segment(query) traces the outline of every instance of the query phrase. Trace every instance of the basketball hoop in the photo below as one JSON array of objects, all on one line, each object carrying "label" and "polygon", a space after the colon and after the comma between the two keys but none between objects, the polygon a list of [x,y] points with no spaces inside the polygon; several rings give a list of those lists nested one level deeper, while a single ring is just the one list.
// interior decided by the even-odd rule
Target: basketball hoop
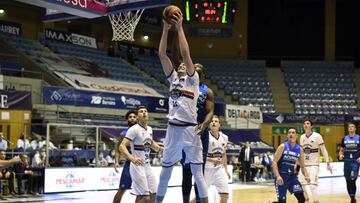
[{"label": "basketball hoop", "polygon": [[134,41],[134,32],[137,25],[144,10],[144,8],[135,11],[124,11],[117,13],[108,15],[112,26],[113,32],[113,36],[112,41],[121,41],[125,40],[130,41]]}]

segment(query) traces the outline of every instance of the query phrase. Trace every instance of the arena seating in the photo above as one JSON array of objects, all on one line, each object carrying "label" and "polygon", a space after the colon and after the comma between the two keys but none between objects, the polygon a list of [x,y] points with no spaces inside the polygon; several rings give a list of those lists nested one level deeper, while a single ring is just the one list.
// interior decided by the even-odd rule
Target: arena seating
[{"label": "arena seating", "polygon": [[224,60],[201,59],[196,61],[201,63],[205,66],[207,78],[217,85],[219,88],[224,90],[226,95],[231,95],[234,101],[238,101],[240,105],[259,106],[264,113],[275,113],[272,95],[266,73],[264,62],[256,61],[252,61]]},{"label": "arena seating", "polygon": [[352,63],[335,63],[329,64],[317,62],[309,62],[305,63],[297,62],[282,62],[281,67],[285,75],[285,81],[289,88],[290,98],[295,106],[295,114],[328,114],[339,115],[348,114],[352,109],[356,109],[357,102],[356,97],[354,71],[354,67]]}]

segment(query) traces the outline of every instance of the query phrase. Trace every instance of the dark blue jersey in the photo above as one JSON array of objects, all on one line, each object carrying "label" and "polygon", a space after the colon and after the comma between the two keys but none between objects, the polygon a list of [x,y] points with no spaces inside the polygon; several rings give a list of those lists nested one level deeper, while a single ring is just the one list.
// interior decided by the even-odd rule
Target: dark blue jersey
[{"label": "dark blue jersey", "polygon": [[203,123],[207,114],[206,107],[206,102],[208,95],[208,89],[207,85],[202,83],[199,87],[199,95],[197,103],[197,114],[198,114],[197,118],[197,122],[199,123]]},{"label": "dark blue jersey", "polygon": [[[126,128],[126,129],[122,131],[122,138],[123,140],[126,136],[127,132],[129,128]],[[130,145],[126,147],[128,148],[127,149],[131,155],[131,149]]]},{"label": "dark blue jersey", "polygon": [[291,175],[295,175],[295,165],[296,161],[300,158],[301,149],[299,145],[297,143],[293,148],[292,148],[288,141],[284,142],[284,150],[281,157],[278,162],[279,173],[282,174]]},{"label": "dark blue jersey", "polygon": [[343,139],[342,142],[342,146],[344,149],[344,160],[347,161],[355,161],[360,155],[360,136],[356,134],[352,138],[350,135],[346,135]]}]

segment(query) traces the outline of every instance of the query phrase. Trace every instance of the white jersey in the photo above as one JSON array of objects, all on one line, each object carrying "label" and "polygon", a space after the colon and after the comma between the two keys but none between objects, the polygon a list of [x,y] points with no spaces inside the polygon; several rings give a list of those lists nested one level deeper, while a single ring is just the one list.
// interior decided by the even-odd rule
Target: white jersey
[{"label": "white jersey", "polygon": [[320,151],[320,146],[324,144],[323,138],[322,137],[319,133],[315,132],[311,132],[313,133],[308,137],[307,138],[306,134],[301,135],[300,140],[300,145],[303,149],[305,155],[304,160],[305,166],[317,165],[318,166],[319,165]]},{"label": "white jersey", "polygon": [[153,141],[153,132],[151,127],[147,125],[147,128],[145,128],[139,124],[135,124],[135,125],[129,128],[126,134],[126,138],[131,141],[131,151],[132,155],[140,159],[145,163],[149,163],[149,155],[151,150],[151,146]]},{"label": "white jersey", "polygon": [[170,85],[169,112],[167,116],[168,120],[182,121],[180,122],[186,123],[197,124],[197,102],[199,95],[199,77],[196,70],[192,76],[186,75],[182,77],[178,77],[177,73],[174,69],[168,78]]},{"label": "white jersey", "polygon": [[[209,131],[209,138],[208,153],[208,157],[211,158],[221,158],[223,157],[223,153],[226,151],[226,147],[228,142],[228,136],[227,136],[221,132],[219,132],[219,136],[220,137],[216,138]],[[223,165],[219,165],[215,166],[213,162],[207,161],[205,165],[205,168],[213,168],[220,167]]]}]

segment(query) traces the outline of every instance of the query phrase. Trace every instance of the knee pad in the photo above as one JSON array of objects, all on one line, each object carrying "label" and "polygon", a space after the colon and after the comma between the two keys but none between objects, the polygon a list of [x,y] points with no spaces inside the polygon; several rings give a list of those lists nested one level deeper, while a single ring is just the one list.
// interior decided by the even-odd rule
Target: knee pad
[{"label": "knee pad", "polygon": [[204,178],[202,169],[202,165],[200,164],[191,164],[191,171],[194,177],[198,190],[200,198],[204,198],[208,197],[208,190],[207,185]]}]

